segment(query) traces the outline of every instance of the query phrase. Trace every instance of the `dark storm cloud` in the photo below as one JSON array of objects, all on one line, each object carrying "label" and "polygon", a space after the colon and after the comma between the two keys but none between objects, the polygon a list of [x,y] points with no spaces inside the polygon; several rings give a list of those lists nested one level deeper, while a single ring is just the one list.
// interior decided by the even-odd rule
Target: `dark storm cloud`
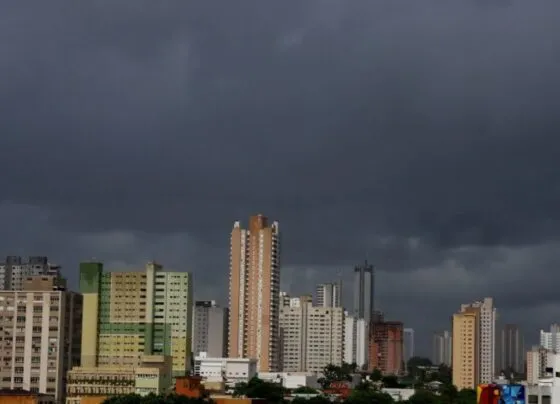
[{"label": "dark storm cloud", "polygon": [[[455,298],[475,290],[464,285],[497,265],[516,266],[508,257],[518,249],[526,254],[526,264],[536,276],[545,276],[557,260],[552,247],[559,234],[558,113],[560,49],[559,4],[551,0],[437,2],[311,0],[280,2],[247,1],[225,2],[38,2],[32,6],[6,0],[0,6],[0,148],[4,162],[0,179],[6,219],[18,228],[18,239],[2,232],[6,253],[22,248],[48,250],[71,263],[96,254],[111,262],[135,265],[153,256],[174,266],[198,267],[200,284],[209,292],[222,289],[225,282],[211,275],[226,270],[228,234],[232,221],[260,211],[282,222],[286,273],[312,283],[330,276],[367,256],[386,272],[429,273],[433,281],[424,280],[424,290],[439,299],[451,287]],[[537,306],[551,301],[518,294],[528,274],[522,271],[499,296],[503,304]],[[462,277],[440,285],[435,281],[457,266]],[[402,297],[402,317],[415,295],[409,288],[411,298]],[[426,298],[424,310],[438,306]],[[451,296],[446,310],[459,304]],[[543,253],[549,260],[534,257]]]}]

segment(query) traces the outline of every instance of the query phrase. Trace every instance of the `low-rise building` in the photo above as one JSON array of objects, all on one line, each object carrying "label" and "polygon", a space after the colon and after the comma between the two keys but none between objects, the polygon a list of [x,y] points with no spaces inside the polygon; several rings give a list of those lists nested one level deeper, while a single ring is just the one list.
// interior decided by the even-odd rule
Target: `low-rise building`
[{"label": "low-rise building", "polygon": [[68,372],[66,404],[83,404],[84,398],[99,397],[104,399],[115,395],[132,394],[147,395],[151,393],[156,394],[162,394],[170,392],[172,385],[172,357],[157,355],[144,356],[140,367],[123,366],[119,367],[76,367]]},{"label": "low-rise building", "polygon": [[307,387],[319,389],[321,387],[318,381],[319,377],[317,373],[307,372],[269,372],[265,373],[261,372],[257,374],[259,378],[266,381],[273,382],[282,383],[283,387],[291,390],[300,387]]},{"label": "low-rise building", "polygon": [[54,396],[39,393],[35,393],[28,391],[24,390],[0,389],[0,404],[53,404],[57,403]]},{"label": "low-rise building", "polygon": [[211,358],[206,356],[206,353],[201,353],[195,360],[194,367],[195,371],[195,375],[203,377],[204,382],[217,383],[223,382],[228,386],[233,386],[238,383],[243,382],[247,382],[257,375],[257,360],[248,358]]}]

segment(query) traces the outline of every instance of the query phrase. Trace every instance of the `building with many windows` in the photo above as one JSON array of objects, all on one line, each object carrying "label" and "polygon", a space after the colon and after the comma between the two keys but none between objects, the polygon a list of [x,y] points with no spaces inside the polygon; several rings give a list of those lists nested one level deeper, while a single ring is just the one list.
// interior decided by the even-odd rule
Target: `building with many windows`
[{"label": "building with many windows", "polygon": [[[192,299],[192,276],[186,272],[165,272],[162,266],[153,262],[147,264],[144,272],[105,272],[102,263],[90,262],[80,264],[80,290],[83,295],[83,329],[88,331],[82,334],[81,368],[72,369],[67,379],[77,381],[67,387],[75,399],[89,391],[104,391],[99,384],[107,374],[123,375],[123,381],[108,380],[109,385],[116,385],[137,374],[140,368],[145,375],[149,366],[163,383],[171,377],[188,375],[191,365]],[[172,370],[170,375],[166,368],[169,360]],[[164,392],[170,386],[161,386],[160,392]],[[91,387],[85,382],[90,379],[93,381]],[[128,369],[127,373],[121,369]]]},{"label": "building with many windows", "polygon": [[248,229],[242,228],[240,222],[235,222],[231,234],[230,254],[229,319],[228,356],[232,358],[249,358],[257,360],[259,371],[266,372],[274,372],[280,369],[279,311],[280,289],[280,235],[278,222],[270,223],[263,214],[250,217]]},{"label": "building with many windows", "polygon": [[432,344],[432,363],[435,365],[439,365],[443,364],[447,366],[451,366],[452,358],[452,334],[448,331],[443,331],[434,334]]},{"label": "building with many windows", "polygon": [[317,285],[316,290],[316,294],[315,301],[314,305],[318,307],[341,307],[342,295],[342,282],[340,281],[337,283],[326,283]]},{"label": "building with many windows", "polygon": [[84,326],[89,332],[83,334],[82,347],[82,366],[88,367],[105,366],[136,366],[141,363],[143,355],[161,355],[173,357],[173,373],[177,376],[187,375],[191,364],[192,301],[192,276],[187,272],[166,272],[160,264],[149,262],[144,272],[104,272],[102,263],[82,263],[80,267],[80,289],[84,297]]},{"label": "building with many windows", "polygon": [[228,315],[228,308],[223,308],[218,306],[215,301],[196,301],[194,306],[193,325],[193,353],[195,357],[204,352],[210,357],[227,357]]},{"label": "building with many windows", "polygon": [[13,389],[45,394],[54,397],[55,402],[61,402],[65,395],[65,384],[66,372],[73,366],[79,363],[80,357],[82,310],[82,296],[76,293],[61,290],[58,276],[28,276],[21,280],[22,291],[0,291],[0,389]]},{"label": "building with many windows", "polygon": [[369,327],[365,320],[351,316],[346,311],[345,316],[344,348],[344,362],[349,363],[356,363],[360,369],[367,365],[368,355],[368,349]]},{"label": "building with many windows", "polygon": [[[23,283],[26,278],[33,276],[45,275],[46,276],[55,276],[60,277],[60,266],[51,264],[46,256],[31,256],[26,260],[19,256],[7,256],[4,262],[0,263],[0,290],[21,290],[23,287]],[[61,282],[65,281],[61,278]]]},{"label": "building with many windows", "polygon": [[368,364],[370,372],[377,368],[385,375],[400,375],[405,371],[404,364],[404,346],[403,323],[396,321],[385,321],[382,314],[378,313],[375,321],[371,323],[369,339],[369,351]]},{"label": "building with many windows", "polygon": [[289,299],[289,305],[281,307],[280,319],[282,360],[284,372],[318,372],[330,364],[341,366],[344,358],[343,354],[345,318],[343,308],[339,307],[316,307],[312,305],[312,299],[309,295],[302,297]]}]

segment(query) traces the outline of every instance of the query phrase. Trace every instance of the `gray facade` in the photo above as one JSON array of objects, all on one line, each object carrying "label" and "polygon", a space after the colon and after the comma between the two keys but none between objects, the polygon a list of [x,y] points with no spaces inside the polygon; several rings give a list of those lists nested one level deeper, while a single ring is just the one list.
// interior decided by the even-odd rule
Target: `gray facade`
[{"label": "gray facade", "polygon": [[370,324],[373,318],[373,314],[375,309],[374,304],[374,297],[375,275],[373,265],[369,264],[366,259],[365,264],[354,267],[354,317],[365,320],[366,324]]},{"label": "gray facade", "polygon": [[228,329],[228,309],[219,307],[215,301],[196,301],[194,306],[193,325],[193,353],[196,358],[201,352],[206,352],[208,357],[215,358],[220,358],[227,357]]}]

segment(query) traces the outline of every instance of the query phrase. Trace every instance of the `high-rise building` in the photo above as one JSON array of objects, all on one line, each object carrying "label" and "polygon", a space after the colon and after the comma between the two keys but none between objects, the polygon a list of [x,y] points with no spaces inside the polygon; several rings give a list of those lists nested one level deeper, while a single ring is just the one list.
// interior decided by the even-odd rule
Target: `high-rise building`
[{"label": "high-rise building", "polygon": [[505,324],[503,328],[500,331],[499,338],[500,342],[499,345],[500,351],[499,355],[500,361],[498,370],[501,372],[506,372],[506,376],[510,376],[509,372],[513,371],[518,374],[524,373],[525,367],[525,358],[524,338],[518,326],[514,324]]},{"label": "high-rise building", "polygon": [[549,350],[541,346],[533,346],[531,350],[526,353],[527,377],[527,383],[530,385],[536,384],[540,378],[544,377],[547,365],[547,361],[549,354],[554,354],[554,352]]},{"label": "high-rise building", "polygon": [[414,330],[411,328],[404,328],[403,333],[403,358],[406,367],[408,365],[408,361],[413,357],[415,353],[414,350],[415,346],[414,342]]},{"label": "high-rise building", "polygon": [[451,366],[452,360],[452,337],[450,331],[444,331],[439,333],[435,333],[433,336],[433,346],[432,363],[435,365],[439,365],[443,364],[447,366]]},{"label": "high-rise building", "polygon": [[60,287],[58,276],[42,275],[40,276],[26,276],[20,282],[22,290],[14,291],[0,291],[0,350],[2,354],[0,372],[0,389],[15,389],[47,394],[54,397],[56,403],[61,402],[65,396],[65,388],[66,372],[79,363],[81,338],[82,295],[64,290]]},{"label": "high-rise building", "polygon": [[337,283],[329,283],[321,284],[317,285],[316,290],[316,297],[315,306],[320,307],[341,307],[342,281]]},{"label": "high-rise building", "polygon": [[83,295],[84,305],[81,362],[81,367],[137,367],[146,361],[144,356],[156,355],[172,357],[173,377],[187,375],[191,366],[192,298],[192,276],[187,272],[166,272],[161,265],[151,262],[147,264],[144,272],[105,272],[101,263],[91,262],[80,264],[80,290]]},{"label": "high-rise building", "polygon": [[462,309],[460,312],[453,315],[452,334],[452,342],[453,346],[452,353],[452,370],[453,384],[459,389],[474,389],[479,383],[479,334],[480,308],[471,307]]},{"label": "high-rise building", "polygon": [[493,298],[486,298],[481,301],[477,301],[470,304],[463,304],[459,313],[455,314],[453,318],[453,346],[452,357],[454,382],[458,388],[473,388],[477,385],[491,383],[494,378],[495,368],[495,347],[496,343],[495,336],[496,309],[493,307]]},{"label": "high-rise building", "polygon": [[370,372],[377,368],[383,375],[401,375],[405,370],[404,366],[403,345],[403,322],[389,321],[379,318],[379,321],[375,322],[370,325],[369,353],[368,364]]},{"label": "high-rise building", "polygon": [[[26,277],[43,275],[50,276],[56,276],[60,277],[60,266],[51,264],[48,262],[48,258],[44,256],[31,256],[26,260],[19,256],[7,256],[4,263],[0,263],[0,290],[21,290],[23,286],[22,283]],[[59,281],[63,281],[62,277]]]},{"label": "high-rise building", "polygon": [[227,344],[228,310],[217,305],[215,301],[196,301],[194,306],[193,327],[193,352],[195,357],[200,356],[201,352],[206,352],[208,357],[215,358],[223,358],[227,356]]},{"label": "high-rise building", "polygon": [[283,372],[320,372],[326,365],[333,364],[339,366],[343,364],[344,320],[344,312],[342,307],[314,307],[310,296],[290,299],[289,305],[282,307],[280,313],[281,341],[283,368]]},{"label": "high-rise building", "polygon": [[359,265],[354,268],[354,317],[362,318],[369,324],[371,323],[374,311],[374,296],[375,274],[373,265],[368,264],[367,259],[363,265]]},{"label": "high-rise building", "polygon": [[248,358],[257,359],[259,372],[272,372],[280,370],[280,335],[279,331],[280,291],[280,235],[278,222],[269,223],[263,214],[250,217],[248,229],[242,229],[240,222],[235,222],[231,233],[229,303],[229,329],[228,356],[234,358]]},{"label": "high-rise building", "polygon": [[548,350],[559,352],[560,348],[560,324],[551,324],[549,332],[540,329],[540,345]]},{"label": "high-rise building", "polygon": [[367,365],[368,354],[368,346],[369,326],[364,319],[360,319],[350,315],[347,311],[345,314],[344,351],[344,363],[354,363],[361,369]]}]

